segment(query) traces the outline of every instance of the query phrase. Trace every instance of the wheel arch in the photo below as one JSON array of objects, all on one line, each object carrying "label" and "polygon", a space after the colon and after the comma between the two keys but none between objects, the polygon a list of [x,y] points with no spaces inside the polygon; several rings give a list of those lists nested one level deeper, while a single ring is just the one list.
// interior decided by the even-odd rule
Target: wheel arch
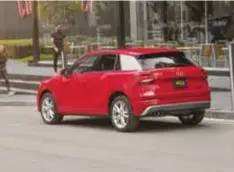
[{"label": "wheel arch", "polygon": [[47,93],[49,93],[53,95],[54,94],[50,91],[52,90],[46,89],[45,89],[39,94],[38,101],[38,110],[41,111],[41,106],[40,108],[41,100],[44,94],[45,95]]},{"label": "wheel arch", "polygon": [[108,112],[110,112],[111,103],[112,103],[115,98],[122,95],[123,96],[127,96],[125,97],[129,98],[127,94],[122,91],[117,91],[113,92],[110,96],[108,100]]}]

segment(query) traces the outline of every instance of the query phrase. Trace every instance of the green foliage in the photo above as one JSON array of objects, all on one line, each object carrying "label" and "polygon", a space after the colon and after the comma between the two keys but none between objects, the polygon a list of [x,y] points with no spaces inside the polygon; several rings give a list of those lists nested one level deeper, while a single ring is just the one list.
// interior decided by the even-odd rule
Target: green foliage
[{"label": "green foliage", "polygon": [[9,45],[13,45],[11,46],[15,45],[22,46],[32,45],[32,39],[11,39],[7,40],[0,40],[0,44]]},{"label": "green foliage", "polygon": [[81,6],[80,1],[39,1],[39,15],[40,19],[49,21],[50,22],[55,25],[63,23],[64,24],[70,23],[69,22],[69,21],[74,19],[74,15],[77,13],[81,12]]},{"label": "green foliage", "polygon": [[[205,1],[185,1],[185,5],[187,6],[190,11],[190,15],[192,20],[195,21],[196,21],[200,22],[204,16],[205,10]],[[212,14],[212,1],[207,1],[207,11],[208,15],[211,14]]]},{"label": "green foliage", "polygon": [[32,55],[33,51],[32,43],[32,39],[11,39],[7,40],[0,40],[0,44],[6,45],[6,47],[9,58],[21,58],[23,57]]}]

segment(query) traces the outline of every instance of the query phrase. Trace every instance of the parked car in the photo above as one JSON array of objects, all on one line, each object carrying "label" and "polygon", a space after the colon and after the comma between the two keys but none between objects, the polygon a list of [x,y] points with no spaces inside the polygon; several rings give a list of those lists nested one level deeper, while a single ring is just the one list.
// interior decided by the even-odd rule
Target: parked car
[{"label": "parked car", "polygon": [[72,66],[61,70],[61,73],[46,80],[42,81],[38,90],[37,99],[38,110],[41,114],[43,121],[47,124],[59,124],[65,115],[73,115],[109,116],[115,129],[124,132],[136,130],[139,123],[140,118],[151,116],[159,117],[166,116],[173,116],[178,117],[183,124],[192,125],[198,125],[203,119],[205,114],[205,110],[210,107],[210,91],[207,80],[207,74],[205,70],[193,62],[188,58],[186,58],[184,53],[176,49],[162,48],[125,48],[127,49],[107,50],[99,50],[88,53],[76,60]]}]

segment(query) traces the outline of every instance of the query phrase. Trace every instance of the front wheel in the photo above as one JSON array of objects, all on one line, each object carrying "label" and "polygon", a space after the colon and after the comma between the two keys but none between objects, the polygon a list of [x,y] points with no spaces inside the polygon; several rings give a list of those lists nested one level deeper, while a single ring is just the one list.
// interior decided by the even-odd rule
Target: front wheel
[{"label": "front wheel", "polygon": [[44,123],[49,124],[57,124],[61,122],[63,118],[63,115],[57,114],[56,108],[56,104],[54,99],[51,93],[45,93],[42,97],[40,106],[41,110],[41,116]]},{"label": "front wheel", "polygon": [[139,118],[137,118],[134,114],[130,103],[129,102],[128,98],[125,96],[119,96],[115,98],[111,105],[110,110],[111,121],[113,126],[115,127],[115,129],[121,132],[130,132],[135,130],[138,126],[139,122]]},{"label": "front wheel", "polygon": [[199,112],[195,112],[185,115],[181,115],[180,114],[179,119],[183,124],[190,125],[199,125],[197,124],[201,123],[205,116],[205,111],[197,111]]}]

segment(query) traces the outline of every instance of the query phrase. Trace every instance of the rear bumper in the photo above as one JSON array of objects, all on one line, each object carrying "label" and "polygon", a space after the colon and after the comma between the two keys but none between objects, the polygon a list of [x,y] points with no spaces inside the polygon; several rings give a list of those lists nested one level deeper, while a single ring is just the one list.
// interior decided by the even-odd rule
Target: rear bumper
[{"label": "rear bumper", "polygon": [[149,106],[142,112],[140,116],[146,116],[154,114],[154,113],[159,112],[166,114],[177,114],[183,112],[187,112],[197,110],[201,110],[210,108],[210,101],[201,101],[197,102],[193,102],[177,103],[161,105],[157,105]]}]

